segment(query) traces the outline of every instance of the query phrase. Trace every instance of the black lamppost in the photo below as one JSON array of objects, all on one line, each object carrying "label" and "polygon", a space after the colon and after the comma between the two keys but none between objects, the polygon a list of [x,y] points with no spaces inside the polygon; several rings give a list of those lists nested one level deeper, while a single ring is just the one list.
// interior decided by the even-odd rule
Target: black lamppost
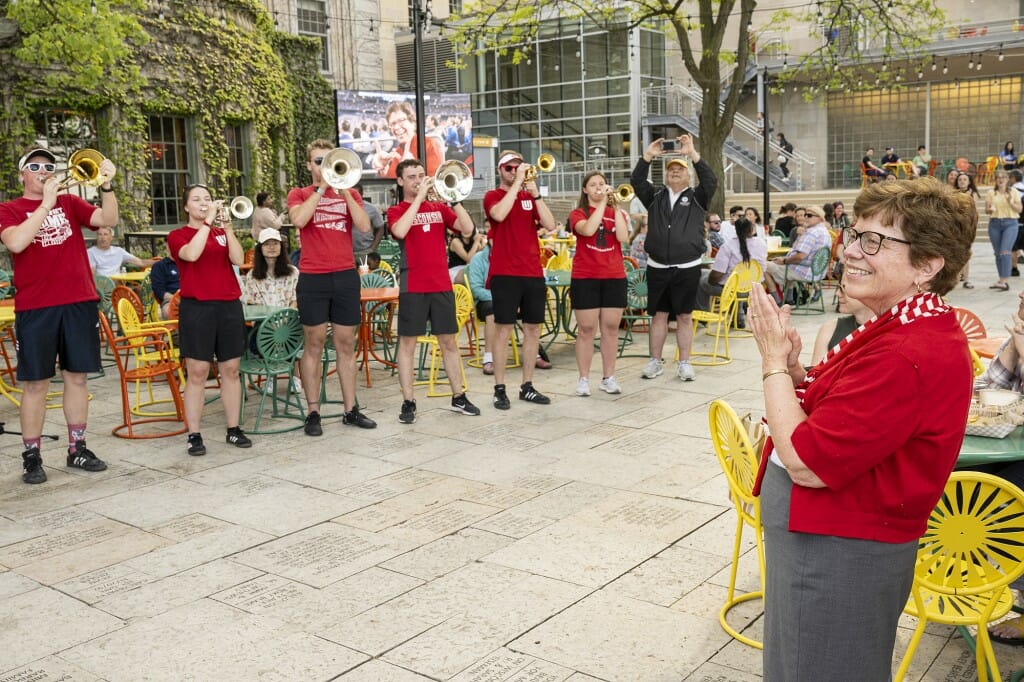
[{"label": "black lamppost", "polygon": [[763,218],[766,229],[769,224],[770,212],[770,189],[769,166],[770,141],[771,131],[769,123],[768,104],[768,70],[766,66],[758,79],[759,103],[763,118],[762,135],[762,154]]},{"label": "black lamppost", "polygon": [[425,8],[421,11],[420,0],[412,0],[412,17],[414,36],[414,73],[416,130],[417,148],[417,157],[421,159],[425,169],[426,160],[424,97],[421,60],[422,38],[422,28],[424,23],[431,21],[430,0],[426,0]]}]

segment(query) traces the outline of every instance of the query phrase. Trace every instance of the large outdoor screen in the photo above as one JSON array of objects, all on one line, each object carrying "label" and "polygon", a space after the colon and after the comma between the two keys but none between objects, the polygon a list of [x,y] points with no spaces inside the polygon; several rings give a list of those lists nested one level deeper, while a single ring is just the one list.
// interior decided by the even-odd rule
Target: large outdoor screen
[{"label": "large outdoor screen", "polygon": [[[362,157],[364,178],[394,178],[397,164],[405,158],[417,158],[423,160],[416,138],[415,96],[407,93],[337,90],[338,146],[352,149]],[[472,126],[470,95],[459,93],[429,93],[424,96],[426,146],[425,165],[428,174],[432,174],[444,160],[457,159],[473,168]]]}]

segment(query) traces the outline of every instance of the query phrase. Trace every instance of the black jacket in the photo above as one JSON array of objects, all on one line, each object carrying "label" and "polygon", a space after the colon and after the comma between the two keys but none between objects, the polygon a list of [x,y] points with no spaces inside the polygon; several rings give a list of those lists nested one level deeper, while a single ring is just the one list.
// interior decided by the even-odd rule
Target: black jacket
[{"label": "black jacket", "polygon": [[648,231],[645,243],[645,249],[650,258],[663,265],[677,265],[701,258],[705,250],[704,235],[704,224],[707,206],[717,187],[717,179],[707,163],[703,159],[691,165],[698,177],[699,185],[695,190],[692,186],[681,193],[674,206],[669,206],[669,193],[666,187],[655,188],[648,179],[650,164],[641,157],[638,161],[631,175],[631,184],[636,195],[648,210]]}]

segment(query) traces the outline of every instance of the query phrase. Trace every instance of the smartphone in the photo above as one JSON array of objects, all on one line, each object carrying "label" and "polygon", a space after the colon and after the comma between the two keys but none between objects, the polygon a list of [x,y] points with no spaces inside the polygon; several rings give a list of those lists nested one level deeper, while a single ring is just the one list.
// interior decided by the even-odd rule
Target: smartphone
[{"label": "smartphone", "polygon": [[674,140],[663,140],[661,144],[661,149],[666,152],[673,151],[677,151],[677,141],[673,139]]}]

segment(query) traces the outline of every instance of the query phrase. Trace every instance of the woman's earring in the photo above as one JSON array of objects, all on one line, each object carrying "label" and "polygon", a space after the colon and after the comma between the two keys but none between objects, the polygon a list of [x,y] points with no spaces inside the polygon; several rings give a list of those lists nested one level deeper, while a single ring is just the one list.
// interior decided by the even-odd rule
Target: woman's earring
[{"label": "woman's earring", "polygon": [[920,282],[915,282],[916,289],[918,294],[922,293],[923,291],[922,287]]}]

